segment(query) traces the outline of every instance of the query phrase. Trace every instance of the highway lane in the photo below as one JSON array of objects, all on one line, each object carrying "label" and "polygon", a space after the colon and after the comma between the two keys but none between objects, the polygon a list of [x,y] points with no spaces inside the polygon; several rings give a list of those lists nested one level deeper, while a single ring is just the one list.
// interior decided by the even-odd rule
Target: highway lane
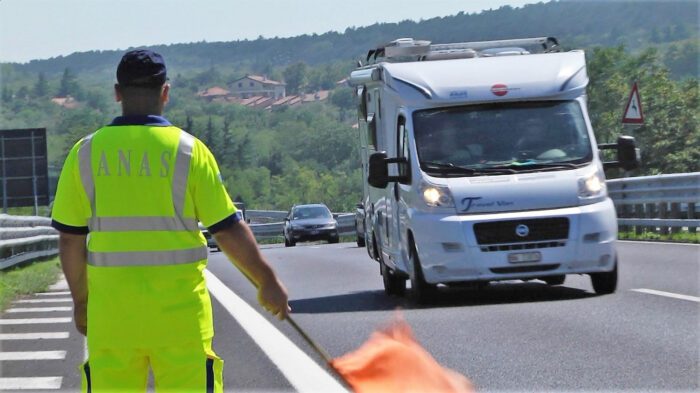
[{"label": "highway lane", "polygon": [[[698,325],[700,314],[698,272],[700,246],[620,242],[620,283],[615,295],[594,296],[588,276],[568,276],[564,285],[550,288],[540,281],[495,283],[483,290],[443,290],[435,304],[418,307],[406,299],[384,296],[378,265],[367,257],[365,250],[348,243],[336,245],[301,245],[294,248],[264,246],[264,253],[288,286],[295,320],[332,356],[339,356],[358,347],[376,328],[388,322],[398,306],[421,343],[444,365],[468,375],[481,391],[562,391],[581,390],[612,391],[696,391],[700,388],[698,363],[700,358]],[[292,388],[248,338],[236,332],[236,322],[216,304],[216,348],[227,361],[226,379],[231,387],[244,389],[284,390]],[[209,270],[250,304],[255,305],[255,291],[224,259],[221,253],[213,253]],[[288,324],[268,319],[315,360],[322,362]],[[646,289],[691,296],[691,301],[636,291]],[[258,366],[246,361],[251,356],[261,361]]]},{"label": "highway lane", "polygon": [[[564,286],[549,287],[539,281],[495,283],[480,291],[472,289],[443,289],[434,305],[417,306],[407,299],[384,296],[377,263],[368,258],[364,249],[351,244],[301,244],[296,247],[262,246],[264,253],[288,286],[294,320],[334,358],[358,348],[375,329],[390,321],[398,307],[419,341],[440,363],[468,375],[481,391],[698,391],[700,349],[700,292],[698,283],[700,246],[620,242],[620,284],[615,295],[594,296],[588,276],[568,276]],[[262,328],[246,332],[214,296],[215,330],[215,349],[226,362],[225,375],[227,391],[293,391],[295,386],[281,370],[295,365],[305,371],[303,359],[291,358],[272,361],[255,340],[269,343],[270,337],[259,338]],[[0,362],[0,377],[64,376],[62,389],[73,392],[78,382],[75,366],[83,355],[83,343],[70,323],[22,329],[17,326],[3,326],[3,333],[70,330],[70,339],[58,346],[48,340],[1,343],[3,351],[27,351],[68,350],[64,361],[12,362]],[[208,271],[259,312],[317,364],[323,366],[323,361],[289,324],[267,316],[257,305],[254,287],[219,253],[211,253]],[[673,298],[672,293],[686,298]]]}]

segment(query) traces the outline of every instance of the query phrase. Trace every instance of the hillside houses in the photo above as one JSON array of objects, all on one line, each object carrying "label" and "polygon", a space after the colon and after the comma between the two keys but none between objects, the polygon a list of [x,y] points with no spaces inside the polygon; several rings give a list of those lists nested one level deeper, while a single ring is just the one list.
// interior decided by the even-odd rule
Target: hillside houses
[{"label": "hillside houses", "polygon": [[327,90],[322,90],[312,93],[296,95],[286,95],[286,84],[281,82],[268,79],[264,76],[254,75],[246,75],[246,76],[236,80],[228,84],[227,88],[219,86],[214,86],[197,93],[198,97],[209,102],[226,103],[236,104],[254,108],[269,109],[285,106],[294,106],[327,100],[330,92]]}]

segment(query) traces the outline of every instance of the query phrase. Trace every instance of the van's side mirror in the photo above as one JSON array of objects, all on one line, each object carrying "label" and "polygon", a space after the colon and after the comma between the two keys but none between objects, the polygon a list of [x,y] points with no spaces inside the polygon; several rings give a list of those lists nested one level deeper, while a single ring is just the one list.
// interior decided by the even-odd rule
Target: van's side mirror
[{"label": "van's side mirror", "polygon": [[368,176],[367,180],[370,185],[376,188],[386,188],[389,180],[388,172],[387,157],[386,152],[376,152],[369,157]]},{"label": "van's side mirror", "polygon": [[603,163],[605,169],[610,168],[619,167],[627,171],[638,168],[640,164],[640,151],[637,149],[634,137],[621,135],[622,136],[618,136],[617,143],[611,144],[601,144],[597,147],[602,150],[617,150],[617,160]]},{"label": "van's side mirror", "polygon": [[635,139],[630,136],[619,136],[617,142],[617,160],[620,167],[627,171],[635,169],[639,167],[640,162],[638,149],[636,148]]}]

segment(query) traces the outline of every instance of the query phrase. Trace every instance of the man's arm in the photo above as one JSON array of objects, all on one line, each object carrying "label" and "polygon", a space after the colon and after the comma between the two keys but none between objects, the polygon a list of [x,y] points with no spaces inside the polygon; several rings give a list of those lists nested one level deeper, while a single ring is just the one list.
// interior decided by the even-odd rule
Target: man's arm
[{"label": "man's arm", "polygon": [[81,235],[59,232],[59,256],[62,268],[72,295],[74,306],[74,317],[77,330],[83,335],[87,335],[87,305],[88,297],[87,274],[87,250],[86,241],[87,235]]},{"label": "man's arm", "polygon": [[235,265],[258,289],[258,302],[266,309],[280,319],[284,319],[291,310],[288,304],[287,290],[279,280],[271,267],[261,254],[252,232],[244,222],[239,221],[234,224],[213,234],[214,238],[221,249]]}]

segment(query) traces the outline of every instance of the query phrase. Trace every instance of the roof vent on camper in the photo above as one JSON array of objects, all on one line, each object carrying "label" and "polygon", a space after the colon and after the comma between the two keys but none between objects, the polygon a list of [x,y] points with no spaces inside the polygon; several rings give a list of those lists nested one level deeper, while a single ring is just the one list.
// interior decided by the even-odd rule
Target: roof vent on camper
[{"label": "roof vent on camper", "polygon": [[479,52],[480,57],[506,56],[515,55],[526,55],[531,53],[523,48],[515,47],[504,47],[502,48],[490,48],[482,50]]}]

